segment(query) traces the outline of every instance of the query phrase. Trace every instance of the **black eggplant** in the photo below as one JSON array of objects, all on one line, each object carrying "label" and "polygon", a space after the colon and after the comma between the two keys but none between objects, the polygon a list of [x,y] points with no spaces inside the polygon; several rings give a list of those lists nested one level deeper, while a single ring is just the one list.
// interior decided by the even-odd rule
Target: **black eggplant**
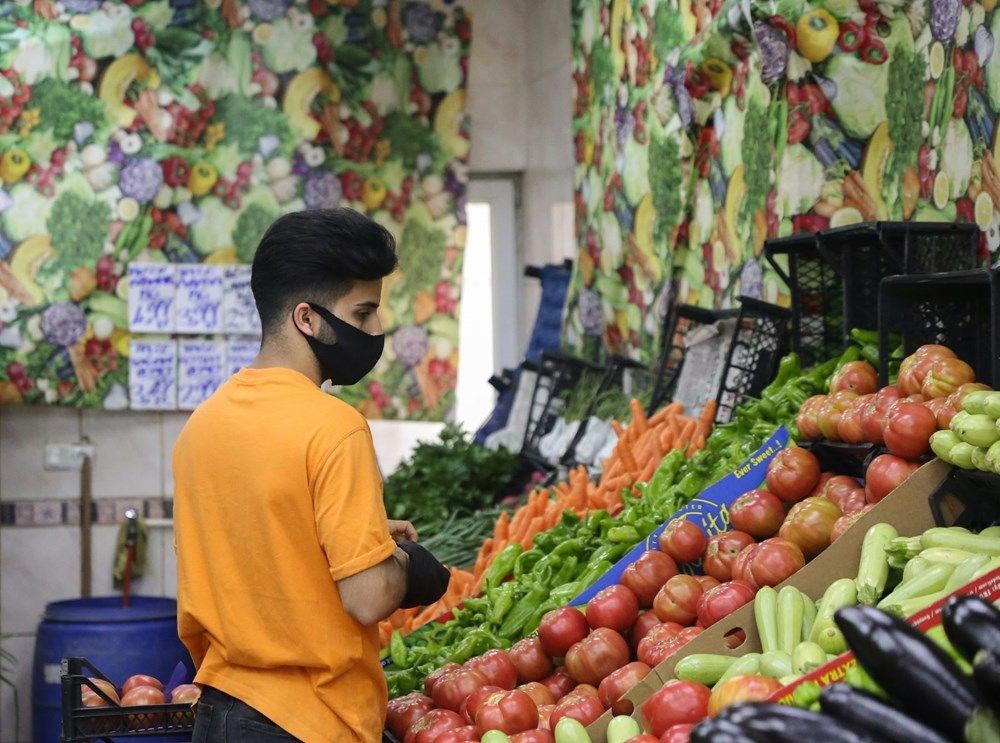
[{"label": "black eggplant", "polygon": [[933,730],[873,695],[853,688],[845,683],[836,683],[821,690],[819,702],[823,712],[839,720],[866,731],[890,743],[948,743],[946,739]]},{"label": "black eggplant", "polygon": [[904,621],[872,607],[848,607],[838,611],[835,616],[836,623],[843,633],[858,662],[903,711],[950,739],[962,740],[966,726],[983,701],[970,678],[965,677],[944,651]]},{"label": "black eggplant", "polygon": [[767,743],[767,739],[753,736],[747,731],[742,730],[739,726],[728,720],[716,717],[700,723],[693,728],[690,737],[691,743]]},{"label": "black eggplant", "polygon": [[995,712],[1000,716],[1000,653],[993,652],[988,650],[982,650],[976,655],[973,665],[973,677],[983,697]]},{"label": "black eggplant", "polygon": [[1000,653],[1000,611],[979,597],[970,595],[964,595],[951,598],[942,610],[942,622],[949,641],[970,663],[980,650],[988,650],[995,653]]},{"label": "black eggplant", "polygon": [[730,721],[745,732],[773,743],[799,743],[810,740],[819,740],[831,743],[880,743],[878,736],[867,733],[841,720],[825,715],[785,705],[766,703],[745,703],[726,708],[717,718]]}]

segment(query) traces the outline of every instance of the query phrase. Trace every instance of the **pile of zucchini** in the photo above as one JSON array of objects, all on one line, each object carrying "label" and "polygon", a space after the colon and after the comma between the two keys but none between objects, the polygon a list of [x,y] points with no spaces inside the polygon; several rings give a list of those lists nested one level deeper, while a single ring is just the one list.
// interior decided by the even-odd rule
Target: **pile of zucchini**
[{"label": "pile of zucchini", "polygon": [[971,675],[964,672],[954,656],[897,616],[870,606],[847,607],[835,612],[835,623],[871,681],[866,691],[841,682],[820,690],[817,711],[767,703],[740,704],[725,709],[717,716],[695,727],[690,739],[694,743],[710,741],[788,743],[810,740],[862,742],[887,741],[894,743],[961,741],[983,743],[1000,739],[1000,611],[976,596],[956,596],[946,604],[941,621],[949,650],[971,669]]}]

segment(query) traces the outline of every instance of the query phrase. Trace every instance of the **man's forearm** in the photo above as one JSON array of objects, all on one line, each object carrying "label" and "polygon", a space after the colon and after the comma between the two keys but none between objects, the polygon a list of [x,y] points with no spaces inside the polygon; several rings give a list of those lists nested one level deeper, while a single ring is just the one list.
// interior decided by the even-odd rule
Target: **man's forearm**
[{"label": "man's forearm", "polygon": [[367,626],[375,624],[389,616],[401,605],[407,589],[408,555],[398,547],[392,555],[374,567],[359,574],[345,579],[338,583],[342,602],[346,611],[360,623]]}]

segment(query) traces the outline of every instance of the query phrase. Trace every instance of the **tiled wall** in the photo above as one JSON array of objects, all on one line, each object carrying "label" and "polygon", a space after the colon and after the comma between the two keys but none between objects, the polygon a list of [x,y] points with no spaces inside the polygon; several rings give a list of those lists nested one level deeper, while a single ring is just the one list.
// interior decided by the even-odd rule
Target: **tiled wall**
[{"label": "tiled wall", "polygon": [[[79,495],[79,473],[45,471],[41,465],[45,442],[74,442],[86,434],[97,447],[93,484],[97,522],[93,529],[93,594],[110,594],[112,554],[121,511],[139,505],[147,515],[168,514],[172,482],[169,453],[187,415],[0,408],[0,632],[3,647],[19,659],[13,674],[19,694],[20,738],[14,736],[14,699],[10,689],[0,684],[0,743],[30,741],[30,681],[35,629],[46,602],[80,595],[79,530],[72,522]],[[469,109],[472,120],[472,173],[515,172],[523,173],[524,263],[544,263],[572,256],[572,162],[569,0],[465,0],[476,16],[470,68]],[[382,470],[389,473],[419,439],[436,435],[435,424],[374,422],[372,430]],[[135,585],[144,594],[173,596],[176,591],[171,531],[167,528],[151,528],[148,572]],[[524,283],[525,323],[532,321],[538,300],[534,281]],[[35,525],[14,526],[14,521],[33,521]],[[522,341],[531,329],[522,327]]]}]

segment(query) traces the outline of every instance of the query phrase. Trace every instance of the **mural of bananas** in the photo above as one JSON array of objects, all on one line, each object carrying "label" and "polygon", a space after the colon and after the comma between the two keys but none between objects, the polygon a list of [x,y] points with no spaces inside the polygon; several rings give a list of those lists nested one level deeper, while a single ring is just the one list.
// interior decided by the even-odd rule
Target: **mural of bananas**
[{"label": "mural of bananas", "polygon": [[122,409],[128,401],[127,265],[132,261],[249,263],[263,230],[279,214],[296,209],[347,205],[367,212],[394,232],[399,242],[401,270],[386,281],[383,323],[389,331],[385,357],[370,378],[342,394],[370,417],[442,419],[452,405],[457,363],[457,314],[469,142],[464,102],[472,21],[459,6],[447,0],[18,0],[0,5],[0,402]]},{"label": "mural of bananas", "polygon": [[604,349],[647,360],[655,347],[661,313],[672,301],[712,307],[729,306],[740,293],[787,304],[787,289],[761,258],[765,238],[872,220],[973,221],[982,229],[982,258],[1000,249],[1000,179],[997,113],[1000,109],[1000,52],[995,52],[1000,16],[995,0],[574,0],[576,211],[579,259],[567,318],[568,344],[592,356]]}]

